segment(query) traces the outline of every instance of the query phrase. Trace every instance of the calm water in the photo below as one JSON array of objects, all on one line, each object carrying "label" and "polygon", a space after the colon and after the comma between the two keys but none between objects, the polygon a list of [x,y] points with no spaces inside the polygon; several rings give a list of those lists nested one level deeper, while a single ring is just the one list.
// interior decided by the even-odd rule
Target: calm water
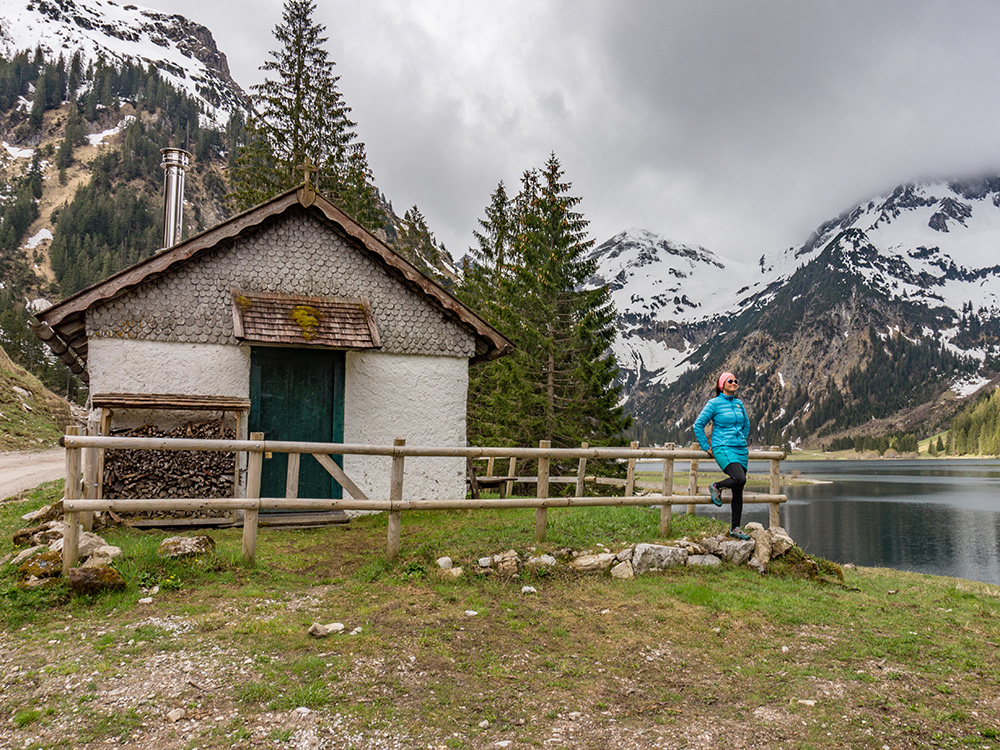
[{"label": "calm water", "polygon": [[[838,562],[891,568],[1000,584],[1000,460],[888,460],[884,461],[830,461],[782,462],[783,474],[799,471],[803,478],[830,481],[823,484],[811,484],[783,487],[789,501],[781,507],[781,522],[793,539],[807,552]],[[767,505],[746,505],[742,522],[757,521],[767,526]],[[729,520],[729,508],[708,511],[699,506],[698,511]],[[751,462],[750,473],[767,474],[767,464]]]}]

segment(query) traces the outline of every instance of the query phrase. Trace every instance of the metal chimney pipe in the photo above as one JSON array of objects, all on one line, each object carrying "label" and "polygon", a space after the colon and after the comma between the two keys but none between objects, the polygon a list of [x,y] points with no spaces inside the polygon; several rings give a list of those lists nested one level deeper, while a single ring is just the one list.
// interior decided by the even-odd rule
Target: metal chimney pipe
[{"label": "metal chimney pipe", "polygon": [[165,171],[164,180],[163,248],[172,247],[181,237],[183,228],[182,223],[185,172],[190,162],[191,153],[179,148],[165,148],[160,150],[163,159],[161,166]]}]

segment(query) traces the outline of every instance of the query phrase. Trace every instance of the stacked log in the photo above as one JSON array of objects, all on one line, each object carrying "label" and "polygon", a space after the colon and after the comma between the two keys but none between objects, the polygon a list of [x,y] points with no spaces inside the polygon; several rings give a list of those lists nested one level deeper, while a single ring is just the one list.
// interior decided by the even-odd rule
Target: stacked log
[{"label": "stacked log", "polygon": [[[103,481],[105,497],[110,499],[133,498],[232,498],[235,466],[234,453],[220,452],[171,451],[109,449],[105,452]],[[168,432],[151,424],[135,429],[115,431],[116,435],[136,437],[218,439],[235,439],[235,430],[218,421],[194,422]],[[168,516],[187,516],[192,514],[169,512]],[[151,514],[139,513],[129,515],[146,516]],[[218,515],[210,511],[207,515]]]}]

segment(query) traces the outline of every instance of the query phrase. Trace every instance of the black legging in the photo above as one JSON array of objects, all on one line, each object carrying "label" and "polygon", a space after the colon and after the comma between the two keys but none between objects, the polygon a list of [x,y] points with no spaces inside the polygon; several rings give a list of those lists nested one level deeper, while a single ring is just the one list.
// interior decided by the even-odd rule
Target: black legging
[{"label": "black legging", "polygon": [[746,484],[746,472],[743,466],[736,461],[727,465],[724,470],[728,477],[716,483],[716,488],[729,488],[732,492],[731,509],[732,515],[731,528],[735,529],[740,526],[743,506],[743,489]]}]

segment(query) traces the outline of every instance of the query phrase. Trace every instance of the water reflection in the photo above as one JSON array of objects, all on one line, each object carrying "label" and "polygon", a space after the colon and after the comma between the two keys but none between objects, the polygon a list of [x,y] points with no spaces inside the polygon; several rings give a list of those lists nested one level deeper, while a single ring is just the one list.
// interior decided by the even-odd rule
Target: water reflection
[{"label": "water reflection", "polygon": [[[786,485],[783,490],[790,500],[781,509],[782,524],[803,550],[842,563],[885,567],[1000,584],[1000,460],[896,460],[892,461],[833,461],[785,462],[782,467],[785,474],[799,473],[803,479],[822,480],[822,484]],[[744,513],[744,522],[755,521],[767,525],[767,506],[749,505]],[[728,506],[720,511],[699,508],[698,512],[729,520]],[[767,474],[767,465],[751,463],[751,473]]]}]

